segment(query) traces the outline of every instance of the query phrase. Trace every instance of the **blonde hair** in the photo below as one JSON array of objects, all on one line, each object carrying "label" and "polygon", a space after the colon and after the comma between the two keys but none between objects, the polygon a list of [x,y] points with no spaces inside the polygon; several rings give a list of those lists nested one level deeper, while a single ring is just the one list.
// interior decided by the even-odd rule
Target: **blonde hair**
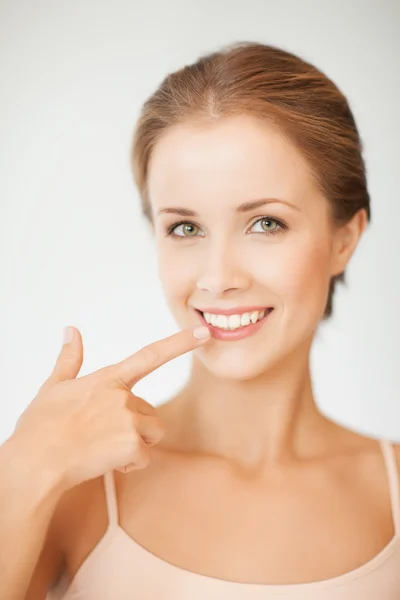
[{"label": "blonde hair", "polygon": [[[207,122],[234,115],[245,114],[274,123],[302,153],[308,162],[318,188],[327,199],[333,221],[337,225],[345,224],[361,209],[366,209],[368,222],[371,218],[370,201],[366,178],[366,169],[362,155],[362,144],[351,109],[345,97],[334,83],[316,67],[290,52],[274,46],[251,42],[238,42],[201,57],[195,62],[167,75],[158,88],[144,103],[134,131],[131,156],[134,179],[139,191],[144,216],[151,221],[152,217],[147,185],[149,162],[158,139],[170,126],[190,121]],[[345,283],[345,271],[331,278],[323,320],[332,315],[334,289],[337,282]]]}]

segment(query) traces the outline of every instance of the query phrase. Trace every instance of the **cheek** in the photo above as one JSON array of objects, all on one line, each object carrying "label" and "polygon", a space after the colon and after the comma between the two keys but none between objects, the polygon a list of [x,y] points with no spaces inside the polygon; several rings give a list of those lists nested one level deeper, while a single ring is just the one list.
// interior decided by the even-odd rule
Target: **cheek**
[{"label": "cheek", "polygon": [[[241,254],[242,262],[240,268],[244,270],[253,282],[254,290],[260,286],[270,293],[269,300],[276,301],[284,306],[302,309],[306,304],[310,312],[317,312],[324,309],[329,281],[329,247],[325,240],[303,239],[300,244],[298,238],[294,244],[286,243],[271,249],[261,258],[259,249],[255,255],[253,247],[248,255],[244,250]],[[189,258],[183,247],[181,252],[166,245],[160,245],[158,249],[158,272],[166,299],[171,306],[175,303],[184,301],[193,291],[196,284],[196,272],[193,257]]]},{"label": "cheek", "polygon": [[256,277],[283,305],[297,307],[306,303],[309,307],[313,304],[317,307],[324,303],[329,281],[329,251],[324,243],[314,243],[309,243],[281,246],[275,254],[264,261],[258,261],[257,273]]},{"label": "cheek", "polygon": [[158,254],[158,272],[164,293],[168,301],[172,302],[177,299],[181,299],[193,290],[193,263],[189,260],[185,259],[184,253],[170,252],[164,245],[164,248],[160,248]]}]

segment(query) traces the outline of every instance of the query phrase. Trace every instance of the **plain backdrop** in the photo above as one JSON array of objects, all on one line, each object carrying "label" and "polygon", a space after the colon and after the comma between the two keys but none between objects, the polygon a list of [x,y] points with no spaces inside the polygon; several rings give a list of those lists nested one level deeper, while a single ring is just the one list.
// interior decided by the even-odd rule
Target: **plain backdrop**
[{"label": "plain backdrop", "polygon": [[[395,0],[270,1],[186,0],[111,1],[87,0],[1,0],[0,5],[0,248],[1,274],[0,443],[12,434],[16,421],[52,369],[60,349],[63,326],[70,324],[80,328],[84,344],[84,360],[80,376],[119,360],[148,343],[177,331],[158,281],[153,240],[140,211],[138,194],[130,171],[129,152],[134,125],[142,104],[167,74],[230,42],[255,41],[278,45],[310,61],[323,70],[347,96],[364,143],[373,218],[347,270],[348,286],[337,288],[333,320],[322,326],[312,351],[312,371],[317,402],[324,413],[359,432],[400,440],[399,318],[400,290],[399,105],[400,3]],[[140,382],[133,390],[157,407],[181,388],[189,373],[191,353],[164,366]]]}]

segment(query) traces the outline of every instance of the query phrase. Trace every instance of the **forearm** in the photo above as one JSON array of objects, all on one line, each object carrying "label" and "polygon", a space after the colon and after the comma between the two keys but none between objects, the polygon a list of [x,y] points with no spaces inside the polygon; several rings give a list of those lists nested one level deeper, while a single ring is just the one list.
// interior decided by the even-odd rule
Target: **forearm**
[{"label": "forearm", "polygon": [[21,440],[16,440],[13,436],[0,447],[0,569],[1,597],[10,600],[23,600],[42,548],[50,521],[57,503],[63,492],[60,478],[53,467],[50,467],[45,459],[45,453],[30,447],[21,445]]}]

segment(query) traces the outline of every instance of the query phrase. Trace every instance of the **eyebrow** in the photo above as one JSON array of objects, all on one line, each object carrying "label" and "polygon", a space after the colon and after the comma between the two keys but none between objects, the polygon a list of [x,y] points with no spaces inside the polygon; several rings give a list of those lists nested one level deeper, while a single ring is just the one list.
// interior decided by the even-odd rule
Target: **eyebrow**
[{"label": "eyebrow", "polygon": [[[291,207],[296,210],[300,211],[301,209],[297,206],[285,200],[274,198],[267,198],[250,202],[246,202],[241,204],[232,210],[235,212],[245,213],[270,203],[279,203],[287,205]],[[195,217],[200,216],[194,211],[189,209],[178,207],[169,207],[160,210],[158,214],[164,213],[168,213],[177,214],[182,216]]]}]

